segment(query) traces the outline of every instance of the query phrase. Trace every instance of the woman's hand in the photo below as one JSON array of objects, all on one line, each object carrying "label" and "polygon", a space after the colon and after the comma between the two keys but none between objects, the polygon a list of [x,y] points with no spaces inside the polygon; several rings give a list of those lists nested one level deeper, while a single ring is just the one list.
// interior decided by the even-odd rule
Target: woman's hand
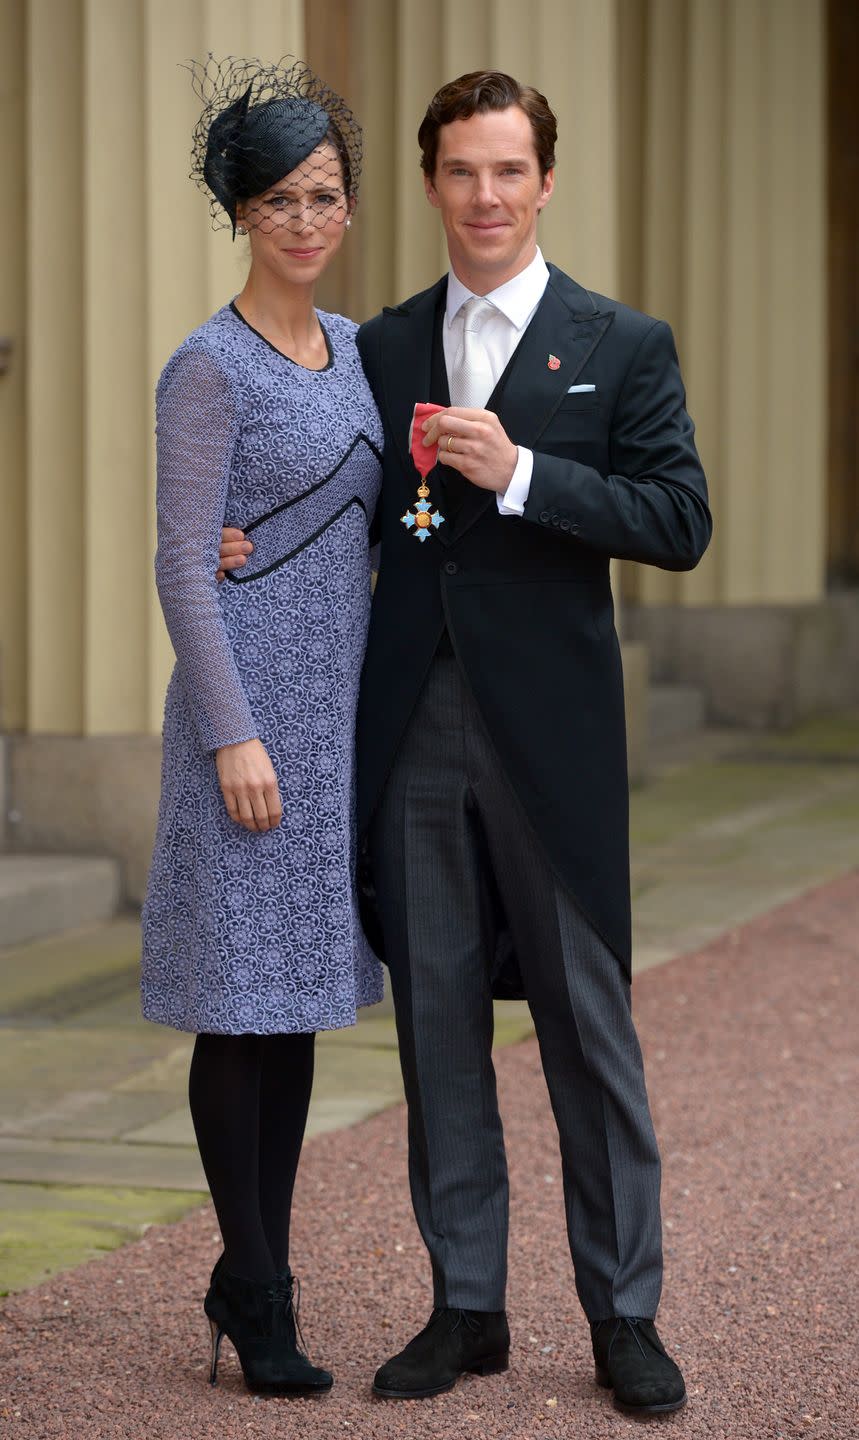
[{"label": "woman's hand", "polygon": [[246,540],[243,531],[234,527],[222,527],[219,556],[219,567],[216,573],[216,580],[220,583],[225,577],[225,572],[243,568],[247,562],[247,556],[251,554],[254,548],[252,542]]},{"label": "woman's hand", "polygon": [[216,764],[219,781],[229,815],[235,821],[252,831],[263,832],[276,827],[282,819],[282,807],[277,779],[266,749],[258,738],[222,747],[216,751]]}]

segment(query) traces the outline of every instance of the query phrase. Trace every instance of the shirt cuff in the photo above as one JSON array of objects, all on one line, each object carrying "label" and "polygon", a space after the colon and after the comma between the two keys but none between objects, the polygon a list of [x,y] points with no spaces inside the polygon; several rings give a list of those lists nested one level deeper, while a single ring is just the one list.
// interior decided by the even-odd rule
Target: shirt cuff
[{"label": "shirt cuff", "polygon": [[518,445],[518,459],[512,476],[506,491],[496,496],[498,511],[501,515],[513,515],[522,516],[529,494],[533,470],[533,452],[529,449]]}]

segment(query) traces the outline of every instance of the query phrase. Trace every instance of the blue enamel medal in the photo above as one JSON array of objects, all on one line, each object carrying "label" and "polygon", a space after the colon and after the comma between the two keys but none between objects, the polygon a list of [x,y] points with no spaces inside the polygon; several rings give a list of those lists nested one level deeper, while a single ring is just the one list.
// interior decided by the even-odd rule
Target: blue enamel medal
[{"label": "blue enamel medal", "polygon": [[444,523],[444,518],[439,511],[430,508],[429,500],[430,490],[423,482],[418,488],[418,498],[414,505],[401,517],[401,521],[415,536],[419,541],[423,542],[428,538],[432,531]]},{"label": "blue enamel medal", "polygon": [[444,517],[438,510],[432,509],[429,503],[430,491],[426,479],[437,462],[439,445],[428,446],[423,443],[422,421],[441,411],[444,407],[427,402],[420,402],[415,405],[409,432],[408,443],[409,451],[420,476],[416,502],[401,518],[401,523],[422,543],[444,523]]}]

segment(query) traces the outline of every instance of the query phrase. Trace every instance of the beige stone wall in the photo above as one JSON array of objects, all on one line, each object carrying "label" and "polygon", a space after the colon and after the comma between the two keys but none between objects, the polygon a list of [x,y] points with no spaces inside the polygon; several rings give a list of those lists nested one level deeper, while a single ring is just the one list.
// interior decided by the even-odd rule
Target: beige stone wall
[{"label": "beige stone wall", "polygon": [[544,88],[557,111],[564,144],[561,149],[556,192],[541,219],[541,245],[562,268],[589,275],[592,286],[616,293],[618,283],[617,144],[617,12],[615,0],[470,0],[467,5],[455,0],[352,0],[349,13],[355,43],[350,92],[367,132],[365,176],[356,224],[367,233],[358,237],[364,259],[353,292],[355,314],[363,318],[433,282],[448,265],[439,217],[424,200],[416,135],[429,96],[446,80],[472,69],[490,66],[505,69]]},{"label": "beige stone wall", "polygon": [[672,576],[647,568],[636,573],[630,591],[646,603],[731,605],[814,601],[823,593],[825,554],[826,337],[824,0],[623,0],[624,72],[636,74],[620,91],[621,142],[639,176],[622,194],[621,219],[626,239],[621,290],[623,298],[673,323],[718,523],[714,543],[700,567],[689,575]]},{"label": "beige stone wall", "polygon": [[[545,252],[580,280],[668,318],[674,326],[714,498],[718,538],[701,568],[687,577],[632,571],[627,591],[648,604],[729,605],[813,601],[822,593],[825,513],[824,0],[440,0],[353,0],[348,8],[350,74],[343,86],[367,126],[367,166],[349,279],[350,308],[359,317],[434,280],[445,262],[439,220],[422,199],[415,135],[427,96],[440,81],[474,66],[499,65],[543,87],[559,112],[558,190],[540,223]],[[181,61],[213,51],[276,56],[303,48],[302,0],[0,0],[0,145],[9,201],[0,239],[0,333],[14,340],[11,370],[0,381],[0,498],[6,543],[0,574],[0,728],[78,735],[157,733],[171,655],[152,584],[153,521],[152,390],[162,363],[180,339],[242,284],[243,251],[209,228],[205,202],[187,179],[189,138],[196,107]]]},{"label": "beige stone wall", "polygon": [[303,6],[297,0],[0,0],[0,146],[16,199],[16,222],[4,225],[0,248],[0,334],[12,333],[16,343],[11,374],[0,380],[0,498],[5,526],[17,539],[12,564],[0,567],[1,727],[41,733],[91,735],[157,732],[172,658],[154,590],[153,387],[165,359],[184,335],[241,287],[245,255],[224,232],[211,233],[205,200],[187,179],[189,140],[198,109],[182,62],[213,52],[277,57],[303,49]]}]

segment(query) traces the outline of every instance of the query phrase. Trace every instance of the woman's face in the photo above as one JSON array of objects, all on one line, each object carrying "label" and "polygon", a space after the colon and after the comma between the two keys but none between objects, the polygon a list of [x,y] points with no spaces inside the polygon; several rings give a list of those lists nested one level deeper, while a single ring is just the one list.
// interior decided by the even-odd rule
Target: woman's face
[{"label": "woman's face", "polygon": [[262,194],[240,203],[237,209],[237,222],[249,232],[253,262],[292,284],[313,284],[339,249],[354,202],[346,195],[342,165],[335,146],[325,140],[297,167]]}]

